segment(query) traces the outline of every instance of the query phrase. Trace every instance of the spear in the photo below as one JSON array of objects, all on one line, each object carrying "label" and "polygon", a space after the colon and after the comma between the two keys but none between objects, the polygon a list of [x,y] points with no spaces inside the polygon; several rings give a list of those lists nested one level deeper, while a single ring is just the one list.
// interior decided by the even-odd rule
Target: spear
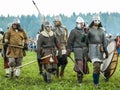
[{"label": "spear", "polygon": [[35,2],[33,1],[35,0],[32,0],[32,1],[36,8],[40,16],[40,11]]},{"label": "spear", "polygon": [[21,68],[28,65],[33,63],[37,61],[38,60],[34,60],[30,62],[29,62],[18,67],[16,68]]},{"label": "spear", "polygon": [[[39,16],[40,14],[41,16],[40,11],[35,2],[33,1],[35,0],[32,0],[33,3],[37,10],[39,14]],[[43,20],[42,19],[43,26],[45,22],[45,16],[44,15],[42,16]]]}]

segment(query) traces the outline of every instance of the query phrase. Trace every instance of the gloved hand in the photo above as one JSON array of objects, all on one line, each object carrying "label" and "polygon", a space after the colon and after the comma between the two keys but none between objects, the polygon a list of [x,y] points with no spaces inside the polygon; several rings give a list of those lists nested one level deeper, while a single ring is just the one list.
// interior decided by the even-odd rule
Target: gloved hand
[{"label": "gloved hand", "polygon": [[4,46],[7,47],[8,47],[8,44],[10,43],[4,43]]},{"label": "gloved hand", "polygon": [[67,49],[66,55],[69,57],[71,52],[70,49]]},{"label": "gloved hand", "polygon": [[105,52],[106,57],[104,58],[108,58],[108,51],[105,51]]},{"label": "gloved hand", "polygon": [[23,50],[28,50],[28,44],[24,44]]}]

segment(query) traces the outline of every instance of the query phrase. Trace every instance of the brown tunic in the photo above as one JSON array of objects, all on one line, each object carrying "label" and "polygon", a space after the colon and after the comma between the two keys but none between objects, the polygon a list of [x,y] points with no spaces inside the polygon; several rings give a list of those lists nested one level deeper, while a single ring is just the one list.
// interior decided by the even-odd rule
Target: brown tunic
[{"label": "brown tunic", "polygon": [[5,36],[5,43],[9,43],[10,45],[14,45],[14,46],[8,46],[7,53],[6,53],[8,57],[15,58],[23,57],[24,56],[24,52],[22,48],[17,47],[13,47],[15,46],[19,46],[23,47],[25,45],[23,44],[28,44],[28,38],[25,32],[21,27],[21,29],[17,31],[15,30],[11,27],[8,31]]}]

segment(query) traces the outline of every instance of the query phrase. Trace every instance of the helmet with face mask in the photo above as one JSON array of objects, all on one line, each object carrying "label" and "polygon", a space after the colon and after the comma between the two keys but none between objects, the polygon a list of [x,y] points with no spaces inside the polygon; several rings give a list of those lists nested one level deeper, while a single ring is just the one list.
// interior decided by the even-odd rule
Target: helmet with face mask
[{"label": "helmet with face mask", "polygon": [[49,21],[45,21],[44,26],[46,31],[47,30],[49,32],[51,28],[51,25]]},{"label": "helmet with face mask", "polygon": [[61,17],[59,16],[55,16],[54,19],[54,21],[60,21],[61,23]]},{"label": "helmet with face mask", "polygon": [[94,23],[99,24],[100,22],[100,16],[97,14],[96,13],[93,17],[93,19]]},{"label": "helmet with face mask", "polygon": [[59,16],[55,16],[54,18],[54,22],[55,26],[60,26],[62,23],[61,17]]},{"label": "helmet with face mask", "polygon": [[82,29],[80,28],[84,27],[84,22],[83,18],[79,16],[80,17],[77,17],[76,22],[76,26],[78,29]]},{"label": "helmet with face mask", "polygon": [[20,30],[20,21],[17,17],[13,22],[12,25],[14,29],[16,29]]}]

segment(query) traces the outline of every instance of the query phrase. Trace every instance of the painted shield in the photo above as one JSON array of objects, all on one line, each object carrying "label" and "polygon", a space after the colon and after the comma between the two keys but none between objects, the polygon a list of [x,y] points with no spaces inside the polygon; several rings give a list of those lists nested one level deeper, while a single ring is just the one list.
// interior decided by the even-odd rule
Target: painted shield
[{"label": "painted shield", "polygon": [[101,70],[104,74],[105,76],[106,77],[108,78],[112,76],[116,69],[118,62],[118,53],[116,49],[116,43],[114,41],[110,43],[107,48],[108,50],[109,55],[107,59],[103,60],[103,63],[101,65]]}]

